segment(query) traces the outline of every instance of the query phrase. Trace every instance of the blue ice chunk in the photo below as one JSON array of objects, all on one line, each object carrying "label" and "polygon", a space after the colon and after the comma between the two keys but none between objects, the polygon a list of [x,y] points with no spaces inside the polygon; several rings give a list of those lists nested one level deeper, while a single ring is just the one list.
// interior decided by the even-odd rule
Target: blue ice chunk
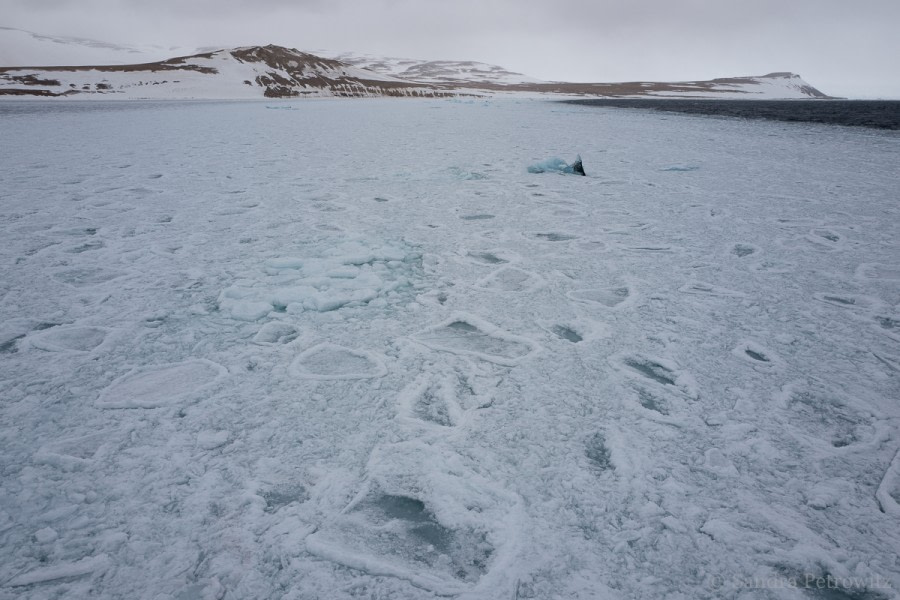
[{"label": "blue ice chunk", "polygon": [[559,158],[555,157],[542,161],[532,165],[527,168],[528,172],[533,173],[540,173],[551,172],[567,174],[574,174],[585,175],[581,164],[581,158],[579,154],[574,163],[570,164]]},{"label": "blue ice chunk", "polygon": [[568,164],[560,158],[554,157],[529,166],[527,170],[531,173],[555,172],[564,173],[566,168],[568,168]]}]

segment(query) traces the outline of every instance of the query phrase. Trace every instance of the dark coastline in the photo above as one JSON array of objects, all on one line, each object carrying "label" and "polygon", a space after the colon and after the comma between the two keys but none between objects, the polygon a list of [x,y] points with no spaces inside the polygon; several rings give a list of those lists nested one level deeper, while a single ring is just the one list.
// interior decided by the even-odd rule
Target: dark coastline
[{"label": "dark coastline", "polygon": [[563,101],[570,104],[607,107],[647,109],[660,111],[793,122],[819,123],[893,130],[900,130],[900,100],[735,100],[638,98],[628,99],[596,98]]}]

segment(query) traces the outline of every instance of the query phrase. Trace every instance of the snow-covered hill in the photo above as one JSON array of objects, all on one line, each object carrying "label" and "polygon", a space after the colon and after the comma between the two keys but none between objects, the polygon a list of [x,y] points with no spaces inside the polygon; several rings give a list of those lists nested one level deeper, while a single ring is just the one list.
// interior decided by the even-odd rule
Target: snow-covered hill
[{"label": "snow-covered hill", "polygon": [[321,55],[330,57],[361,68],[411,81],[437,83],[471,83],[475,84],[488,83],[507,85],[512,84],[530,84],[543,83],[542,81],[519,73],[509,71],[500,66],[471,61],[429,61],[405,58],[383,57],[363,54],[316,52]]},{"label": "snow-covered hill", "polygon": [[0,27],[0,96],[77,97],[146,99],[239,99],[269,97],[327,97],[499,95],[585,97],[663,97],[791,99],[828,97],[793,73],[774,73],[763,76],[670,83],[651,82],[593,83],[544,82],[488,64],[468,61],[428,61],[347,54],[324,56],[273,45],[244,47],[163,59],[164,49],[127,47],[84,39],[51,37]]},{"label": "snow-covered hill", "polygon": [[447,96],[450,92],[372,72],[337,61],[278,46],[269,45],[223,50],[143,64],[121,65],[0,69],[0,95],[56,97],[63,96],[171,99],[203,98],[228,99],[271,97],[336,96],[354,97],[373,96]]},{"label": "snow-covered hill", "polygon": [[827,98],[830,97],[812,86],[796,74],[787,72],[778,72],[765,75],[714,79],[705,81],[669,82],[579,83],[554,82],[528,86],[505,86],[507,90],[538,89],[543,92],[577,96],[619,97],[702,98],[760,99],[794,99]]},{"label": "snow-covered hill", "polygon": [[716,79],[704,82],[690,82],[675,84],[641,84],[650,88],[658,87],[662,89],[651,91],[648,95],[663,97],[671,95],[680,96],[690,95],[683,90],[673,89],[663,89],[668,85],[673,87],[678,86],[686,87],[693,86],[698,88],[696,92],[689,94],[700,96],[712,96],[731,93],[746,95],[751,98],[767,98],[771,99],[790,98],[823,98],[828,97],[802,79],[799,75],[788,72],[778,72],[760,76]]}]

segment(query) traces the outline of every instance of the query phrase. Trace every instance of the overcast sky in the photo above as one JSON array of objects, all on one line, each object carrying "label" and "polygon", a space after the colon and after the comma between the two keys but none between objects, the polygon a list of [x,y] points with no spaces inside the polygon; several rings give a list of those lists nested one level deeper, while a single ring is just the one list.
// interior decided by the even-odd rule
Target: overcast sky
[{"label": "overcast sky", "polygon": [[476,60],[496,64],[542,79],[575,81],[686,80],[792,71],[828,94],[856,97],[888,96],[900,98],[900,0],[366,0],[16,0],[0,0],[0,25],[56,35],[74,35],[125,44],[158,44],[194,47],[275,43],[305,50],[323,49],[430,59]]}]

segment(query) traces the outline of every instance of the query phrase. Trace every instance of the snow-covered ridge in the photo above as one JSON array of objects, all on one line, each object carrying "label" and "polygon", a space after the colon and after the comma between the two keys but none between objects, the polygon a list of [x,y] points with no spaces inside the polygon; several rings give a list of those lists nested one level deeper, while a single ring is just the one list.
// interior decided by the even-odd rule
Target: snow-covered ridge
[{"label": "snow-covered ridge", "polygon": [[188,98],[223,98],[234,99],[268,97],[339,96],[352,97],[375,96],[427,96],[446,95],[450,93],[419,84],[364,70],[341,62],[278,46],[270,45],[222,50],[142,64],[64,67],[16,67],[0,69],[0,95],[53,97],[66,96],[179,99]]},{"label": "snow-covered ridge", "polygon": [[274,45],[235,48],[134,64],[104,64],[97,66],[0,67],[0,97],[54,97],[67,96],[136,99],[246,99],[251,98],[424,96],[429,97],[514,95],[523,96],[755,98],[764,99],[828,97],[793,73],[774,73],[762,76],[670,83],[651,82],[591,83],[542,82],[497,66],[474,62],[381,59],[369,56],[341,55],[331,58]]},{"label": "snow-covered ridge", "polygon": [[812,86],[795,73],[778,72],[765,75],[715,79],[706,81],[666,82],[577,83],[553,82],[527,85],[491,86],[493,90],[502,89],[509,91],[537,91],[547,94],[558,94],[567,96],[629,98],[638,97],[705,98],[758,99],[793,99],[828,98],[830,97]]},{"label": "snow-covered ridge", "polygon": [[500,66],[472,61],[430,61],[406,58],[384,57],[362,54],[345,53],[335,54],[320,52],[337,60],[372,71],[406,80],[436,83],[465,83],[524,84],[543,83],[542,81],[520,73],[510,71]]},{"label": "snow-covered ridge", "polygon": [[756,96],[762,96],[774,98],[797,97],[826,98],[827,96],[809,84],[799,75],[788,72],[776,72],[761,76],[753,76],[738,78],[726,78],[714,79],[708,82],[690,82],[683,85],[694,85],[707,88],[718,93],[726,93],[730,91]]}]

